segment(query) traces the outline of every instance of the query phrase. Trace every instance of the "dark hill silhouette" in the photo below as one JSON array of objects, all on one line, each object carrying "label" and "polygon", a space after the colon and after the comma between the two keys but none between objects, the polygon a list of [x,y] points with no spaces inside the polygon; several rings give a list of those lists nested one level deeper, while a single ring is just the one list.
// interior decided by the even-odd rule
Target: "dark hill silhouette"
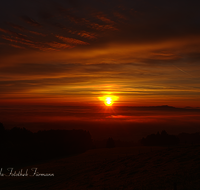
[{"label": "dark hill silhouette", "polygon": [[35,138],[37,139],[37,143],[39,146],[39,144],[43,146],[46,152],[51,154],[52,150],[54,150],[60,154],[62,155],[71,154],[80,153],[92,148],[92,141],[90,133],[88,131],[80,130],[50,130],[46,131],[40,131],[35,134]]},{"label": "dark hill silhouette", "polygon": [[0,149],[1,153],[0,162],[0,167],[7,166],[15,166],[23,164],[35,163],[39,161],[52,159],[58,157],[65,156],[69,156],[69,155],[82,153],[89,149],[93,148],[93,142],[90,134],[88,131],[80,130],[56,130],[38,131],[37,133],[33,133],[25,128],[19,128],[15,127],[7,131],[0,122],[0,136],[2,140],[0,142]]}]

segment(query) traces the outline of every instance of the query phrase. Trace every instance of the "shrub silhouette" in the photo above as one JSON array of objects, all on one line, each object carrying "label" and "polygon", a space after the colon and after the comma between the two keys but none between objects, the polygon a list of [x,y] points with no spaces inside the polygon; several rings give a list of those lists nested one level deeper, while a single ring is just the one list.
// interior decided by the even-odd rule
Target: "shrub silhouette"
[{"label": "shrub silhouette", "polygon": [[174,136],[175,135],[170,135],[164,130],[163,130],[160,135],[159,131],[157,134],[153,134],[149,135],[145,138],[144,138],[141,140],[141,144],[145,146],[163,146],[176,145],[180,142],[179,141],[178,137]]}]

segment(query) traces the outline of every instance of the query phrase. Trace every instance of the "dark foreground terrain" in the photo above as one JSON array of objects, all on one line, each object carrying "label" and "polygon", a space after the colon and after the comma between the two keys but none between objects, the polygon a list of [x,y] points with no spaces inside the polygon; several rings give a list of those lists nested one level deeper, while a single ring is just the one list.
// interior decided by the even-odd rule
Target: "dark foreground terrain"
[{"label": "dark foreground terrain", "polygon": [[[13,176],[0,176],[0,189],[23,190],[27,189],[32,190],[38,189],[71,190],[82,190],[86,189],[103,190],[107,189],[108,190],[126,189],[135,190],[160,190],[164,189],[169,190],[175,189],[180,190],[200,190],[200,145],[186,145],[188,146],[170,147],[163,148],[155,147],[140,147],[122,148],[98,149],[90,150],[80,155],[58,159],[35,165],[29,166],[23,168],[23,173],[28,169],[28,176],[21,177]],[[54,174],[54,176],[32,176],[31,168],[37,168],[37,172],[41,174]],[[22,168],[14,168],[18,173]],[[6,168],[4,168],[2,173],[6,173]]]}]

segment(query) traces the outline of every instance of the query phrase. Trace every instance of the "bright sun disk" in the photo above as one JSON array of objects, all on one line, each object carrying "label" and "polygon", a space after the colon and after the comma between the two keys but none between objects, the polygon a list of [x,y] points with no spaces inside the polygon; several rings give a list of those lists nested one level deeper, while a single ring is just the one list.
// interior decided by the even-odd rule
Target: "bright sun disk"
[{"label": "bright sun disk", "polygon": [[105,103],[107,106],[111,106],[113,103],[111,98],[109,97],[107,97],[105,101]]},{"label": "bright sun disk", "polygon": [[98,97],[99,100],[104,101],[104,104],[107,106],[112,106],[112,105],[114,102],[115,101],[120,97],[114,96],[104,96],[102,97]]}]

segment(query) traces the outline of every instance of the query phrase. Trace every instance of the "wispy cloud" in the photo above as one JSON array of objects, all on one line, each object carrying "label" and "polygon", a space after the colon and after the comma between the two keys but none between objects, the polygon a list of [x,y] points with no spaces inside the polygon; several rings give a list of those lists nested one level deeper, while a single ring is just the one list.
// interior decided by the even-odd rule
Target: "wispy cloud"
[{"label": "wispy cloud", "polygon": [[70,44],[74,44],[78,45],[76,44],[83,45],[88,45],[89,43],[76,39],[72,38],[70,38],[62,36],[56,35],[57,38],[61,40]]},{"label": "wispy cloud", "polygon": [[50,42],[46,44],[52,47],[60,50],[61,49],[71,48],[76,47],[68,44],[67,44],[55,42]]}]

